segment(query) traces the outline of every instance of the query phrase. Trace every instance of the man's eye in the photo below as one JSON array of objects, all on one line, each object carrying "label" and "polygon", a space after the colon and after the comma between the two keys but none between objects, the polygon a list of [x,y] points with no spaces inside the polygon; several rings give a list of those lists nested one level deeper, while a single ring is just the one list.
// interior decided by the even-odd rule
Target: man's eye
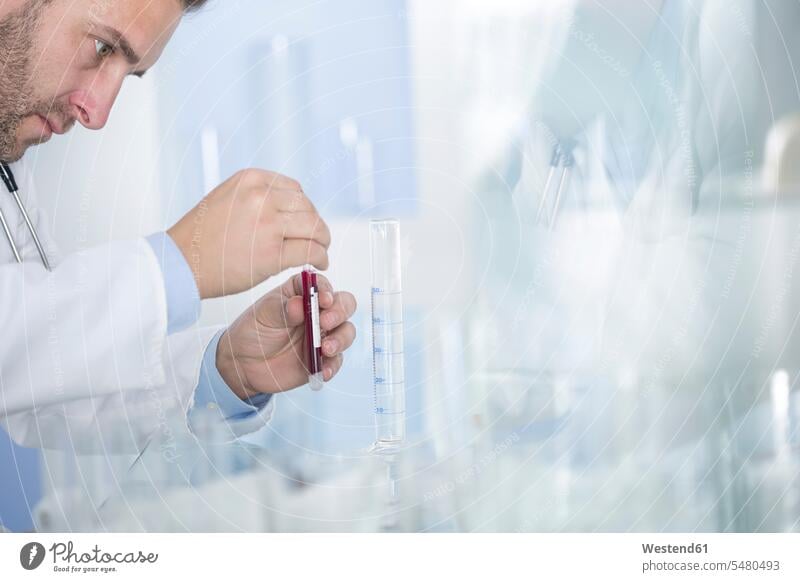
[{"label": "man's eye", "polygon": [[114,47],[100,40],[95,40],[95,47],[97,56],[101,58],[105,58],[110,56],[114,53]]}]

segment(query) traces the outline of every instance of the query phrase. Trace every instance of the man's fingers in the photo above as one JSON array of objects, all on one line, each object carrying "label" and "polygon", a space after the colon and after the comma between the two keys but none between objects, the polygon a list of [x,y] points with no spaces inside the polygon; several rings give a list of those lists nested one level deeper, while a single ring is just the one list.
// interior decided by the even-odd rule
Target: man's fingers
[{"label": "man's fingers", "polygon": [[323,330],[332,330],[349,319],[354,313],[357,307],[357,303],[355,298],[350,292],[336,292],[334,296],[333,304],[328,308],[323,310],[320,316],[320,323]]},{"label": "man's fingers", "polygon": [[315,240],[299,239],[295,239],[290,238],[284,240],[280,250],[280,271],[290,268],[310,264],[321,270],[327,270],[329,263],[327,249]]},{"label": "man's fingers", "polygon": [[265,188],[274,191],[282,190],[298,192],[303,192],[301,184],[296,180],[287,176],[271,171],[254,168],[242,169],[234,175],[231,179],[238,188],[249,189]]},{"label": "man's fingers", "polygon": [[262,325],[277,329],[292,328],[302,324],[304,319],[304,311],[303,302],[301,297],[286,298],[281,294],[276,294],[270,293],[263,297],[256,305],[256,317],[258,322]]},{"label": "man's fingers", "polygon": [[323,358],[323,378],[325,382],[330,381],[341,369],[343,362],[343,356],[340,354],[332,358]]},{"label": "man's fingers", "polygon": [[303,324],[305,316],[305,309],[302,297],[296,297],[298,296],[287,299],[285,304],[286,314],[286,321],[287,327],[295,327]]},{"label": "man's fingers", "polygon": [[282,212],[316,212],[316,209],[312,201],[300,190],[284,188],[272,188],[265,192],[265,193],[275,209]]},{"label": "man's fingers", "polygon": [[320,308],[325,309],[329,308],[333,305],[334,301],[334,293],[330,291],[320,291]]},{"label": "man's fingers", "polygon": [[[326,308],[333,304],[333,289],[328,279],[324,275],[317,273],[317,283],[320,294],[320,307]],[[282,289],[285,295],[290,297],[296,295],[303,295],[302,274],[297,274],[285,283]]]},{"label": "man's fingers", "polygon": [[279,214],[284,228],[283,235],[285,239],[307,239],[314,240],[327,249],[331,243],[331,234],[327,225],[315,211],[286,212],[281,211]]},{"label": "man's fingers", "polygon": [[355,326],[349,320],[331,332],[327,334],[322,343],[323,355],[329,357],[337,355],[348,349],[353,343],[357,335]]}]

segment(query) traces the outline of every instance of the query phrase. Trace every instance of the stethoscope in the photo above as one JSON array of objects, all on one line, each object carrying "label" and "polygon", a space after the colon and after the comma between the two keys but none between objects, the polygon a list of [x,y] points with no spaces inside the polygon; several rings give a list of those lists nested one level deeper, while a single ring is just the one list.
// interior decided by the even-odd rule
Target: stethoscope
[{"label": "stethoscope", "polygon": [[[51,268],[48,260],[35,228],[19,196],[18,189],[14,176],[8,165],[4,162],[0,162],[0,176],[9,192],[14,198],[16,204],[27,226],[45,268],[50,272]],[[7,222],[1,208],[0,209],[0,223],[11,248],[12,252],[17,263],[21,263],[22,259]]]},{"label": "stethoscope", "polygon": [[[558,142],[554,147],[551,157],[549,170],[535,220],[539,224],[545,224],[552,228],[557,216],[563,194],[569,183],[571,174],[575,161],[572,152],[576,143],[570,141]],[[554,200],[549,216],[544,216],[545,210],[552,193],[555,185]],[[555,183],[556,174],[558,174],[558,179]]]}]

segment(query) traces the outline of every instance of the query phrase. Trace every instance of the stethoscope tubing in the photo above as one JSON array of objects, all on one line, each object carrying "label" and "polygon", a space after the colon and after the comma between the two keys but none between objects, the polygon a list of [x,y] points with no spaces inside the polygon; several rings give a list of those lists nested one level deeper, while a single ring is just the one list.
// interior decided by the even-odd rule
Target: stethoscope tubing
[{"label": "stethoscope tubing", "polygon": [[[47,271],[52,270],[45,251],[34,226],[19,196],[18,189],[13,174],[7,164],[0,162],[0,174],[9,192],[13,197],[18,208],[24,220],[41,259],[42,263]],[[22,259],[8,224],[2,210],[0,210],[0,223],[11,248],[12,252],[17,263],[21,263]]]}]

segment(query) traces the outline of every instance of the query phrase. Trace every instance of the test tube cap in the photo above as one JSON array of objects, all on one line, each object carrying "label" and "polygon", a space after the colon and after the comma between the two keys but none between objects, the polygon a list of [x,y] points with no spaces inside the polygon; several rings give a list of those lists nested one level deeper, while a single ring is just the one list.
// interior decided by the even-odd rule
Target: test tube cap
[{"label": "test tube cap", "polygon": [[324,387],[323,372],[319,372],[314,374],[309,375],[309,384],[310,388],[314,391],[319,391]]}]

